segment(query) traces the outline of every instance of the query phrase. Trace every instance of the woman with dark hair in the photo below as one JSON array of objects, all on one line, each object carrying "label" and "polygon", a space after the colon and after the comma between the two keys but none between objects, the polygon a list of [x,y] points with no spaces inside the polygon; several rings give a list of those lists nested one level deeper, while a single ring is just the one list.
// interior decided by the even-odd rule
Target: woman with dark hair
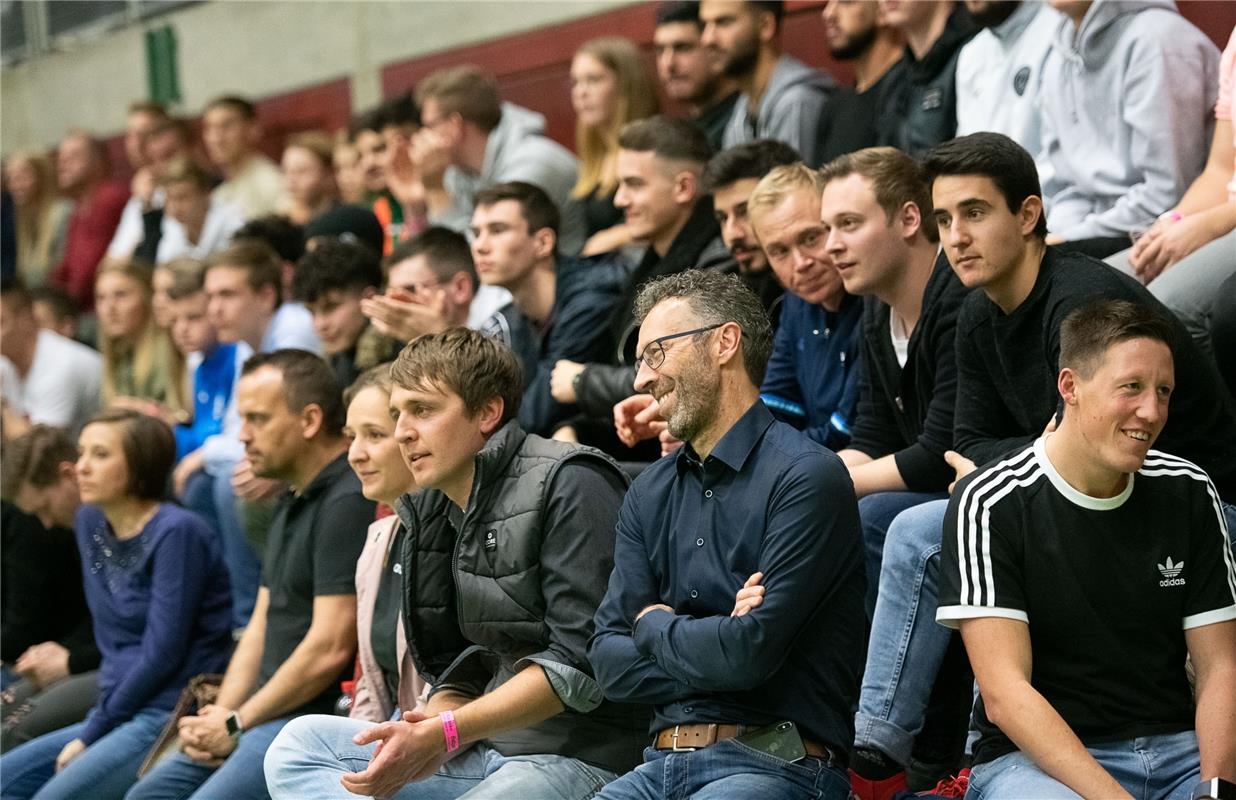
[{"label": "woman with dark hair", "polygon": [[84,587],[102,660],[99,672],[99,699],[84,721],[39,737],[0,757],[0,794],[5,798],[121,798],[137,779],[137,769],[167,721],[181,691],[194,675],[222,670],[231,652],[231,609],[227,573],[218,539],[198,517],[162,500],[174,460],[175,443],[170,430],[160,421],[130,410],[112,409],[94,416],[81,431],[76,475],[83,506],[77,514],[74,531],[82,558]]}]

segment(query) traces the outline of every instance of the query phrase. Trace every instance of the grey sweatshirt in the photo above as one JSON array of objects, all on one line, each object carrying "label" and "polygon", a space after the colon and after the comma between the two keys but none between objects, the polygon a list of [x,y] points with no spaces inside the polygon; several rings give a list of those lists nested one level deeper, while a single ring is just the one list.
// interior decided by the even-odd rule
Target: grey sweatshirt
[{"label": "grey sweatshirt", "polygon": [[754,119],[748,116],[749,96],[744,93],[739,98],[723,135],[722,144],[725,149],[760,139],[778,139],[796,149],[809,166],[818,167],[822,143],[819,133],[821,116],[837,83],[828,74],[818,71],[787,55],[782,55],[760,100],[758,113]]},{"label": "grey sweatshirt", "polygon": [[1217,98],[1219,50],[1202,32],[1179,15],[1172,0],[1099,0],[1090,7],[1078,30],[1070,19],[1062,18],[1045,69],[1039,97],[1044,158],[1050,163],[1052,173],[1043,186],[1049,230],[1069,240],[1126,235],[1150,227],[1156,217],[1173,206],[1204,166],[1213,127],[1212,109]]},{"label": "grey sweatshirt", "polygon": [[478,190],[502,182],[523,181],[543,188],[563,213],[559,238],[559,250],[565,254],[577,254],[584,244],[584,221],[578,204],[567,203],[578,175],[576,159],[569,151],[545,135],[545,119],[543,115],[523,107],[503,102],[501,121],[489,136],[480,173],[470,173],[456,166],[449,167],[444,178],[445,187],[455,203],[449,211],[433,219],[434,223],[463,231],[469,226],[473,209],[472,198]]}]

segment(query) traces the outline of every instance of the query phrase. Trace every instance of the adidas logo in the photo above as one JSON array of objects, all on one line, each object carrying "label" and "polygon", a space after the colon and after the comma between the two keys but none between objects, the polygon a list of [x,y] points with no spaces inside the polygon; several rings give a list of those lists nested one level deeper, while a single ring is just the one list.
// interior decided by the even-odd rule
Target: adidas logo
[{"label": "adidas logo", "polygon": [[1159,582],[1160,587],[1182,586],[1185,585],[1185,579],[1177,577],[1182,571],[1185,565],[1183,561],[1174,564],[1169,555],[1164,563],[1156,564],[1159,570],[1165,579]]}]

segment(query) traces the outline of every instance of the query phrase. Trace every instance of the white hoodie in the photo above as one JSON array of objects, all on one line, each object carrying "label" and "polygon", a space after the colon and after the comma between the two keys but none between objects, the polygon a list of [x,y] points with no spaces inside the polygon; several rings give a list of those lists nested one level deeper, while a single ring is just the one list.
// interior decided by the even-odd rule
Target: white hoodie
[{"label": "white hoodie", "polygon": [[1050,231],[1069,240],[1125,235],[1148,228],[1160,214],[1172,207],[1204,166],[1213,127],[1212,109],[1218,92],[1218,49],[1204,34],[1178,14],[1172,0],[1097,0],[1089,9],[1075,35],[1074,22],[1063,17],[1045,67],[1040,96],[1043,155],[1051,164],[1053,176],[1043,185]]}]

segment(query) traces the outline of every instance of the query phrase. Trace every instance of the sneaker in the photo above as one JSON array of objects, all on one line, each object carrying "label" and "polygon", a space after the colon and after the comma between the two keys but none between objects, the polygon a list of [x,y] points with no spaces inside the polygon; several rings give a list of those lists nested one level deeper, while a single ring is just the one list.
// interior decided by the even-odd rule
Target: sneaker
[{"label": "sneaker", "polygon": [[940,781],[935,788],[930,791],[920,793],[920,796],[926,796],[944,798],[963,798],[968,790],[970,768],[964,768],[955,776]]},{"label": "sneaker", "polygon": [[852,792],[852,796],[858,800],[891,800],[897,794],[906,790],[908,786],[906,772],[900,771],[889,777],[878,781],[865,778],[856,774],[853,770],[849,770]]}]

